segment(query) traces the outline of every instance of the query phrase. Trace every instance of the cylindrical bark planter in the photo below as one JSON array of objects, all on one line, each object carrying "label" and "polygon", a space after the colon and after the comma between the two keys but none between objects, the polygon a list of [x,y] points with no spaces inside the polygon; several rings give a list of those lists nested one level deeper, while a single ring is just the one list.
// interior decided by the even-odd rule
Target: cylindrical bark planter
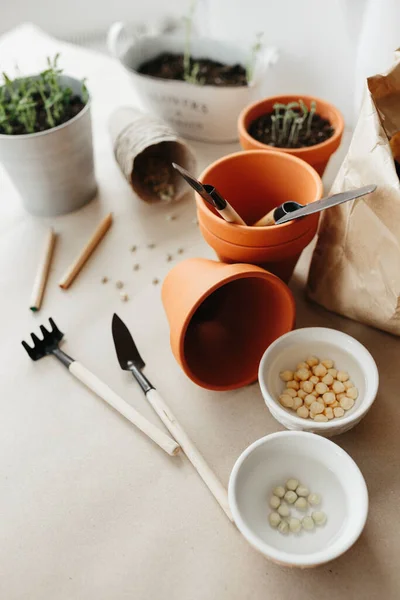
[{"label": "cylindrical bark planter", "polygon": [[[46,217],[59,215],[73,211],[87,204],[96,195],[97,187],[95,178],[92,139],[91,116],[91,99],[75,117],[63,124],[42,132],[19,135],[0,135],[0,160],[21,196],[23,204],[27,211],[36,216]],[[82,81],[66,76],[59,76],[62,87],[70,87],[76,95],[82,95]]]},{"label": "cylindrical bark planter", "polygon": [[206,259],[196,258],[182,261],[168,273],[162,288],[162,299],[169,322],[171,347],[176,359],[188,377],[200,386],[208,389],[221,390],[237,389],[256,380],[260,360],[266,348],[276,339],[293,328],[295,320],[295,303],[289,288],[277,277],[256,266],[245,264],[229,265]]},{"label": "cylindrical bark planter", "polygon": [[[258,101],[250,105],[243,110],[239,116],[238,123],[239,136],[241,145],[244,150],[250,150],[259,149],[271,151],[279,151],[302,159],[315,168],[316,171],[322,176],[324,172],[331,155],[337,150],[340,144],[344,128],[344,121],[341,113],[335,106],[324,100],[310,96],[294,95],[268,97]],[[334,134],[324,142],[309,147],[299,148],[285,148],[273,147],[258,141],[249,134],[248,130],[250,125],[254,120],[263,115],[273,111],[273,106],[277,103],[287,104],[290,102],[298,102],[299,98],[303,100],[306,106],[310,108],[312,100],[316,102],[316,112],[322,117],[328,120],[334,129]]]},{"label": "cylindrical bark planter", "polygon": [[196,193],[196,200],[200,229],[205,240],[215,251],[221,260],[229,263],[242,262],[258,265],[272,272],[287,282],[290,278],[302,251],[313,238],[317,230],[319,215],[315,214],[280,225],[265,227],[251,227],[254,223],[275,207],[288,200],[292,200],[304,205],[321,198],[323,190],[321,178],[312,167],[302,160],[284,153],[253,150],[228,155],[210,165],[200,176],[200,181],[213,185],[241,216],[248,226],[236,225],[227,222],[208,204]]}]

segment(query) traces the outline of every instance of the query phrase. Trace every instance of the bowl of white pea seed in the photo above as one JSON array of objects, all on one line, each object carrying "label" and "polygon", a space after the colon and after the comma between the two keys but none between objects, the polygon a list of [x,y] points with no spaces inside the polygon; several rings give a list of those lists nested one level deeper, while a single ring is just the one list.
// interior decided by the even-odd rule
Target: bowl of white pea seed
[{"label": "bowl of white pea seed", "polygon": [[265,436],[248,447],[235,463],[229,480],[229,503],[235,523],[244,537],[255,549],[276,563],[291,567],[309,568],[331,561],[346,552],[356,541],[364,528],[368,511],[368,492],[362,473],[351,457],[335,443],[321,436],[306,432],[284,431]]},{"label": "bowl of white pea seed", "polygon": [[377,366],[369,351],[358,341],[345,333],[329,328],[310,327],[294,330],[282,336],[268,347],[261,360],[259,368],[259,384],[266,404],[273,417],[288,429],[318,433],[328,437],[344,433],[356,425],[366,414],[374,401],[378,391],[379,379]]}]

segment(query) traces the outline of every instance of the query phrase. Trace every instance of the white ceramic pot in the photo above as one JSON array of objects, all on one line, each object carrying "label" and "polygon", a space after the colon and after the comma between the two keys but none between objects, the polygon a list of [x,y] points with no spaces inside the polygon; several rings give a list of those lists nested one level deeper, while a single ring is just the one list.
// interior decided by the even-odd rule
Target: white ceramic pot
[{"label": "white ceramic pot", "polygon": [[[131,38],[128,47],[124,52],[119,49],[126,42],[127,36],[122,23],[115,23],[108,32],[108,46],[111,54],[119,60],[129,73],[144,109],[158,115],[173,127],[179,134],[192,139],[216,143],[237,141],[238,137],[237,126],[237,118],[242,109],[261,94],[260,87],[269,66],[277,61],[277,51],[273,48],[261,50],[257,55],[253,71],[253,78],[249,85],[239,87],[200,85],[189,83],[185,81],[168,80],[140,74],[137,69],[145,62],[164,52],[182,54],[185,46],[184,34],[171,34],[146,36]],[[227,64],[241,63],[244,67],[249,61],[249,53],[227,42],[206,38],[194,38],[191,43],[191,54],[193,58],[208,58]]]},{"label": "white ceramic pot", "polygon": [[[94,171],[90,106],[90,98],[82,111],[69,121],[52,129],[37,133],[20,135],[0,135],[0,160],[20,194],[25,208],[33,215],[45,217],[59,215],[73,211],[88,203],[96,195],[97,187]],[[62,87],[71,87],[74,93],[80,95],[82,91],[82,82],[67,76],[60,76]]]}]

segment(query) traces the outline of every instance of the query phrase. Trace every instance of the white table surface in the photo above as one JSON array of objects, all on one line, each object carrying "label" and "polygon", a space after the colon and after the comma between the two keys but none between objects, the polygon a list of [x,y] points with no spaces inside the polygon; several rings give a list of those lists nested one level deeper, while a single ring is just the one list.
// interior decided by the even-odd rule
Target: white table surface
[{"label": "white table surface", "polygon": [[[88,77],[93,103],[95,153],[99,198],[79,212],[51,220],[38,220],[25,213],[7,175],[0,169],[1,396],[0,401],[0,598],[6,600],[159,600],[250,600],[377,599],[396,600],[400,595],[398,513],[400,494],[400,479],[398,475],[400,414],[398,402],[400,340],[329,313],[304,301],[303,290],[311,248],[304,253],[291,282],[298,306],[298,326],[323,325],[348,331],[368,347],[377,361],[382,378],[379,396],[372,410],[357,428],[335,440],[355,458],[367,479],[370,495],[370,516],[361,539],[347,554],[329,565],[308,571],[279,568],[254,552],[228,521],[184,456],[170,458],[78,382],[52,357],[33,364],[19,343],[51,315],[66,334],[65,350],[85,364],[149,418],[160,424],[130,376],[119,369],[111,337],[111,318],[114,310],[127,322],[146,361],[148,373],[224,484],[239,453],[255,439],[281,428],[267,412],[257,385],[229,393],[212,393],[196,387],[181,371],[170,352],[168,327],[160,299],[160,286],[151,285],[154,277],[163,278],[171,266],[165,255],[183,247],[183,256],[213,257],[192,220],[196,213],[192,198],[172,208],[144,205],[134,195],[114,162],[107,130],[107,118],[115,106],[135,103],[135,96],[125,73],[113,59],[54,41],[27,24],[0,39],[0,68],[12,72],[16,61],[23,73],[34,72],[43,67],[45,57],[61,50],[61,63],[70,75]],[[69,291],[59,290],[57,281],[103,215],[113,210],[115,224]],[[29,311],[29,299],[45,227],[51,223],[60,234],[42,310],[36,316]],[[219,156],[235,150],[237,145],[217,146],[193,143],[200,169]],[[346,142],[330,164],[325,180],[328,188],[345,151]],[[122,304],[114,281],[121,279],[131,300]],[[113,280],[105,286],[99,282],[104,274]],[[139,247],[135,254],[128,251],[133,243]],[[176,214],[175,221],[166,221],[167,214]],[[136,272],[131,268],[136,261],[142,267]]]}]

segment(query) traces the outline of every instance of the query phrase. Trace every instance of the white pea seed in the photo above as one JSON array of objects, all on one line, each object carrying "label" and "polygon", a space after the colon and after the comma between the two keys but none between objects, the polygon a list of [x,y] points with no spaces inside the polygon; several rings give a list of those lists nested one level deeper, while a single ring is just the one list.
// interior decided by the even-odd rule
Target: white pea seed
[{"label": "white pea seed", "polygon": [[307,501],[304,497],[299,497],[294,504],[295,508],[301,511],[305,511],[306,510],[308,506]]},{"label": "white pea seed", "polygon": [[311,381],[307,380],[309,381],[303,381],[302,384],[301,389],[308,394],[309,394],[313,391],[314,387],[314,385]]},{"label": "white pea seed", "polygon": [[323,395],[323,402],[328,405],[329,405],[335,402],[336,398],[335,394],[332,392],[328,392],[324,394]]},{"label": "white pea seed", "polygon": [[281,521],[281,516],[276,512],[272,512],[269,516],[269,522],[272,528],[277,528],[279,524]]},{"label": "white pea seed", "polygon": [[319,415],[317,414],[323,413],[324,409],[325,408],[323,403],[317,402],[313,402],[310,407],[310,411],[312,416],[315,415]]},{"label": "white pea seed", "polygon": [[296,488],[296,492],[298,496],[303,497],[307,497],[309,494],[310,493],[307,487],[301,484],[298,484],[300,485]]},{"label": "white pea seed", "polygon": [[292,381],[288,381],[286,385],[289,389],[291,388],[297,390],[299,390],[300,386],[299,387],[299,382],[298,382],[294,380],[290,380]]},{"label": "white pea seed", "polygon": [[320,381],[318,376],[312,375],[309,379],[309,381],[313,383],[315,386]]},{"label": "white pea seed", "polygon": [[294,491],[290,490],[288,490],[285,494],[284,499],[290,504],[294,504],[297,499],[297,495]]},{"label": "white pea seed", "polygon": [[352,387],[346,390],[346,396],[354,400],[357,399],[358,395],[358,391],[356,387]]},{"label": "white pea seed", "polygon": [[336,400],[339,401],[343,398],[347,397],[346,396],[346,393],[340,393],[336,395]]},{"label": "white pea seed", "polygon": [[319,395],[322,395],[328,392],[328,387],[325,383],[321,382],[319,382],[315,387],[315,391],[317,391]]},{"label": "white pea seed", "polygon": [[334,415],[336,417],[341,417],[343,416],[345,412],[343,408],[339,406],[333,409]]},{"label": "white pea seed", "polygon": [[279,506],[279,507],[277,511],[281,517],[287,517],[290,515],[290,511],[287,505],[283,503]]},{"label": "white pea seed", "polygon": [[300,383],[301,380],[300,379],[296,371],[293,376],[293,379],[298,382]]},{"label": "white pea seed", "polygon": [[283,498],[285,494],[285,488],[282,486],[278,486],[273,489],[273,494],[279,498]]},{"label": "white pea seed", "polygon": [[313,394],[309,394],[304,398],[304,402],[306,406],[310,407],[312,403],[316,402],[315,401],[315,396]]},{"label": "white pea seed", "polygon": [[294,533],[298,533],[301,529],[301,522],[298,518],[292,517],[289,521],[289,525],[290,531]]},{"label": "white pea seed", "polygon": [[339,403],[338,400],[334,400],[336,401],[329,405],[332,409],[333,408],[339,407]]},{"label": "white pea seed", "polygon": [[301,398],[297,397],[293,398],[293,410],[297,411],[297,409],[301,407],[303,405],[303,401]]},{"label": "white pea seed", "polygon": [[315,526],[314,521],[311,516],[304,516],[302,520],[302,526],[304,530],[308,530],[309,531],[313,530]]},{"label": "white pea seed", "polygon": [[321,361],[321,364],[325,366],[327,368],[325,369],[330,369],[334,367],[334,362],[332,360],[328,359],[325,359]]},{"label": "white pea seed", "polygon": [[319,363],[318,365],[314,366],[312,370],[314,375],[320,377],[324,377],[327,373],[327,369],[323,364]]},{"label": "white pea seed", "polygon": [[343,383],[343,384],[346,390],[352,387],[355,387],[353,382],[350,380],[348,380]]},{"label": "white pea seed", "polygon": [[334,418],[334,414],[333,409],[329,406],[327,407],[326,407],[324,411],[324,415],[330,420]]},{"label": "white pea seed", "polygon": [[307,395],[306,391],[305,391],[301,389],[297,391],[297,397],[298,397],[303,400],[306,396]]},{"label": "white pea seed", "polygon": [[297,391],[292,388],[288,388],[284,390],[283,395],[288,395],[292,397],[293,398],[297,396]]},{"label": "white pea seed", "polygon": [[311,356],[307,358],[306,362],[309,367],[312,367],[317,365],[318,363],[319,365],[319,360],[318,358],[314,356]]},{"label": "white pea seed", "polygon": [[308,497],[308,503],[311,505],[316,506],[320,504],[321,502],[321,496],[317,493],[311,493]]},{"label": "white pea seed", "polygon": [[291,396],[287,395],[284,394],[279,397],[279,400],[280,404],[286,408],[292,408],[293,406],[293,399]]},{"label": "white pea seed", "polygon": [[287,521],[282,519],[278,526],[278,531],[282,534],[287,535],[289,532],[289,526]]},{"label": "white pea seed", "polygon": [[340,400],[340,407],[346,411],[351,409],[354,405],[354,400],[351,398],[345,397]]},{"label": "white pea seed", "polygon": [[311,375],[310,370],[309,372],[308,368],[302,368],[304,369],[299,369],[296,373],[300,380],[303,381],[307,381]]},{"label": "white pea seed", "polygon": [[313,511],[311,516],[314,522],[317,526],[321,526],[325,524],[327,520],[327,518],[326,514],[322,511]]},{"label": "white pea seed", "polygon": [[334,378],[332,379],[336,379],[337,375],[337,369],[333,368],[329,368],[331,369],[328,369],[328,374],[329,374]]},{"label": "white pea seed", "polygon": [[336,379],[341,382],[345,382],[346,381],[349,379],[349,375],[347,372],[343,371],[339,371],[338,370]]},{"label": "white pea seed", "polygon": [[330,386],[333,384],[334,378],[328,372],[321,380],[325,385]]},{"label": "white pea seed", "polygon": [[303,405],[296,410],[298,416],[304,419],[307,419],[309,415],[309,411],[307,407]]},{"label": "white pea seed", "polygon": [[309,367],[307,363],[305,362],[299,362],[297,365],[296,369],[297,371],[303,369],[307,369],[307,371]]},{"label": "white pea seed", "polygon": [[332,385],[332,388],[333,392],[337,394],[342,393],[345,391],[345,387],[343,383],[341,381],[335,380]]},{"label": "white pea seed", "polygon": [[319,422],[326,422],[328,421],[328,417],[323,414],[316,414],[314,417],[314,421]]},{"label": "white pea seed", "polygon": [[270,499],[270,504],[271,508],[277,509],[280,505],[281,501],[279,497],[275,495],[272,495]]},{"label": "white pea seed", "polygon": [[316,398],[320,397],[319,396],[318,392],[314,389],[312,393],[311,391],[311,395],[312,395]]},{"label": "white pea seed", "polygon": [[280,373],[280,377],[282,381],[287,382],[293,380],[293,373],[294,372],[287,370]]},{"label": "white pea seed", "polygon": [[299,484],[299,482],[298,480],[294,478],[291,478],[287,480],[286,485],[287,490],[294,491],[296,490]]}]

